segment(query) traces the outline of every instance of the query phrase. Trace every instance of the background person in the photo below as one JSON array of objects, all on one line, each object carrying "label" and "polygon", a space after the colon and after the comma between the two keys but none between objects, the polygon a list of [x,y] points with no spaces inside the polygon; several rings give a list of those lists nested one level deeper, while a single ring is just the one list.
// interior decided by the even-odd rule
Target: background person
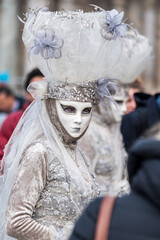
[{"label": "background person", "polygon": [[0,112],[9,113],[14,112],[22,108],[23,105],[25,101],[26,100],[20,97],[14,96],[13,92],[12,91],[7,85],[2,85],[4,86],[0,86]]},{"label": "background person", "polygon": [[89,161],[90,167],[92,171],[95,175],[101,191],[101,196],[108,194],[114,196],[128,193],[129,189],[126,172],[125,161],[125,153],[123,149],[123,143],[121,134],[120,130],[120,126],[121,120],[123,115],[126,110],[126,104],[128,97],[127,90],[121,86],[117,94],[113,98],[116,106],[112,103],[108,104],[106,101],[101,103],[93,108],[93,116],[89,127],[86,133],[83,137],[80,142],[80,147],[86,155]]},{"label": "background person", "polygon": [[0,129],[1,127],[1,126],[8,115],[9,113],[18,111],[18,110],[22,108],[24,103],[25,103],[25,99],[21,97],[15,96],[13,92],[8,85],[4,84],[5,83],[0,83]]},{"label": "background person", "polygon": [[122,122],[121,125],[121,133],[122,133],[125,150],[128,152],[134,142],[141,136],[142,136],[145,131],[149,128],[150,128],[159,121],[160,121],[160,93],[154,94],[156,95],[151,95],[144,93],[136,93],[135,96],[136,103],[137,107],[136,107],[135,111],[132,112],[123,116]]},{"label": "background person", "polygon": [[129,97],[127,102],[126,105],[127,110],[126,110],[125,114],[127,114],[135,110],[136,108],[136,101],[134,95],[136,93],[145,91],[144,90],[144,88],[142,78],[138,77],[133,83],[130,83],[128,87],[129,87],[128,92]]},{"label": "background person", "polygon": [[[152,47],[148,39],[144,36],[137,33],[129,32],[126,37],[122,42],[121,53],[120,57],[117,63],[114,67],[114,78],[119,79],[118,84],[121,87],[114,98],[116,105],[103,102],[101,103],[93,109],[93,117],[90,125],[85,135],[81,140],[81,148],[85,153],[89,160],[90,166],[96,177],[101,189],[101,195],[109,194],[110,195],[125,194],[129,192],[129,185],[127,180],[126,163],[127,155],[125,151],[122,136],[120,129],[122,118],[127,109],[126,110],[126,105],[128,98],[128,84],[136,88],[136,89],[142,85],[138,81],[134,82],[135,78],[144,71],[152,56]],[[127,72],[123,70],[127,68]]]},{"label": "background person", "polygon": [[0,160],[2,160],[4,152],[3,153],[4,148],[13,132],[17,124],[23,113],[29,105],[34,99],[31,95],[27,90],[27,88],[31,82],[35,82],[40,81],[42,80],[44,76],[43,75],[37,67],[36,69],[34,69],[30,72],[27,75],[25,81],[25,92],[26,102],[23,104],[22,109],[16,112],[9,114],[9,115],[5,120],[2,125],[0,129]]}]

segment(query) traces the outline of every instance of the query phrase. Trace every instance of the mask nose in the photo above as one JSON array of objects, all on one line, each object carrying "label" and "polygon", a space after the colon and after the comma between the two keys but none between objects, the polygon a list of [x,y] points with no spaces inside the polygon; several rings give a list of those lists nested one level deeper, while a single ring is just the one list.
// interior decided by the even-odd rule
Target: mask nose
[{"label": "mask nose", "polygon": [[82,120],[82,117],[80,112],[76,114],[74,119],[74,123],[81,124]]}]

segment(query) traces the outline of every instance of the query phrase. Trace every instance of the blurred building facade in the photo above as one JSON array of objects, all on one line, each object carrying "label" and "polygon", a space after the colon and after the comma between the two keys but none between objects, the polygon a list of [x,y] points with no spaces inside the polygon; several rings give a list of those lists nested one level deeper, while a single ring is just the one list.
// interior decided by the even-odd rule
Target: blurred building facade
[{"label": "blurred building facade", "polygon": [[50,0],[49,5],[47,0],[0,0],[0,72],[8,70],[11,75],[11,85],[15,88],[21,89],[21,85],[23,84],[23,78],[24,74],[34,67],[33,63],[29,63],[25,49],[25,48],[21,39],[22,36],[23,24],[18,20],[17,15],[19,15],[22,19],[23,17],[22,13],[25,13],[30,6],[32,8],[37,7],[48,6],[50,10],[54,10],[69,9],[69,10],[84,9],[85,11],[92,10],[92,7],[88,5],[91,3],[99,6],[107,10],[114,8],[120,11],[125,11],[125,17],[128,17],[128,23],[133,22],[136,29],[138,29],[139,33],[143,34],[148,37],[150,41],[154,48],[154,52],[155,56],[154,58],[147,67],[147,69],[143,75],[146,91],[151,91],[153,92],[160,91],[160,67],[159,69],[160,61],[160,0],[90,0]]}]

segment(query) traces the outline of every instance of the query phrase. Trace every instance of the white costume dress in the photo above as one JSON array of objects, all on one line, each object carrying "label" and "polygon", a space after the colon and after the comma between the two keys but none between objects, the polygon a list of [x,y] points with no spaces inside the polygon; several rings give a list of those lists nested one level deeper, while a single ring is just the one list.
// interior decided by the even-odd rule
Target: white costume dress
[{"label": "white costume dress", "polygon": [[[38,117],[36,121],[37,125],[33,125],[32,118],[28,123],[30,126],[29,135],[23,136],[24,133],[19,135],[19,143],[16,144],[19,148],[22,138],[31,138],[29,142],[31,142],[24,147],[25,150],[21,153],[14,185],[13,185],[9,199],[6,215],[6,230],[8,234],[18,240],[27,239],[41,240],[68,239],[69,235],[71,232],[75,221],[84,208],[89,202],[90,200],[99,195],[98,187],[95,183],[94,176],[90,173],[89,168],[84,155],[79,148],[78,150],[75,142],[67,133],[59,132],[57,126],[60,124],[57,119],[53,125],[51,120],[49,114],[56,117],[57,111],[48,113],[45,106],[46,106],[45,101],[38,102],[41,106],[41,110],[39,109],[42,122],[45,118],[45,130],[44,132]],[[23,117],[25,119],[36,111],[38,101],[37,99],[25,113]],[[23,120],[22,118],[17,127],[15,134],[21,130]],[[35,132],[35,136],[32,136],[33,127]],[[11,146],[15,140],[11,138]],[[27,133],[28,126],[24,131]],[[47,135],[43,133],[47,131]],[[14,168],[14,163],[12,167]],[[9,237],[5,239],[10,239]]]},{"label": "white costume dress", "polygon": [[86,205],[88,204],[90,200],[96,196],[95,186],[93,179],[89,173],[88,168],[80,151],[76,149],[76,146],[71,148],[67,145],[67,150],[72,157],[75,156],[74,166],[79,172],[84,181],[86,188],[84,189],[80,183],[80,178],[78,187],[71,189],[70,181],[72,181],[67,174],[64,167],[60,162],[56,155],[54,155],[47,141],[43,137],[30,145],[25,151],[22,156],[22,161],[20,164],[18,171],[18,175],[10,196],[8,206],[6,218],[7,224],[7,232],[14,237],[20,240],[31,239],[38,240],[63,239],[67,239],[67,238],[71,232],[73,224]]}]

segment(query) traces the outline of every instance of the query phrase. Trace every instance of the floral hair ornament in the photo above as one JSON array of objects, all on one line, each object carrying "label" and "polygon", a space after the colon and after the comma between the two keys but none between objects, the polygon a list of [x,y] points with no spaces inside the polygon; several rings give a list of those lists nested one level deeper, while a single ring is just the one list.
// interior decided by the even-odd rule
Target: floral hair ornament
[{"label": "floral hair ornament", "polygon": [[104,101],[106,97],[109,100],[117,107],[115,102],[113,98],[119,91],[120,87],[120,86],[116,81],[115,83],[115,79],[99,78],[101,79],[98,79],[96,83],[97,91],[99,97],[99,101],[105,102]]},{"label": "floral hair ornament", "polygon": [[46,26],[44,26],[39,30],[37,31],[36,36],[34,41],[34,45],[30,50],[29,54],[30,56],[30,52],[33,51],[35,55],[41,54],[42,57],[47,60],[50,59],[54,58],[57,59],[61,57],[61,49],[64,43],[63,39],[62,39],[57,36],[56,35],[54,30]]},{"label": "floral hair ornament", "polygon": [[114,67],[117,63],[122,52],[122,43],[125,38],[116,37],[112,38],[112,41],[104,38],[101,33],[102,29],[102,21],[105,10],[101,11],[83,12],[82,10],[74,11],[60,11],[52,12],[42,8],[42,9],[31,10],[25,15],[26,19],[22,38],[28,52],[29,56],[36,64],[45,77],[45,79],[48,84],[47,88],[47,93],[44,94],[46,87],[44,85],[44,92],[38,89],[38,84],[36,93],[36,86],[32,92],[35,91],[35,97],[37,96],[42,99],[50,98],[80,101],[90,101],[94,104],[98,104],[100,100],[104,100],[104,95],[107,94],[109,100],[112,96],[107,89],[112,84],[106,80],[101,79],[115,79],[115,72]]},{"label": "floral hair ornament", "polygon": [[[42,57],[46,60],[56,58],[54,59],[58,59],[61,57],[62,53],[61,54],[61,49],[64,43],[63,39],[62,39],[56,35],[54,29],[53,29],[50,27],[44,25],[42,28],[37,31],[34,41],[34,45],[30,50],[28,53],[29,61],[30,59],[30,55],[32,50],[35,55],[41,54]],[[48,69],[50,69],[50,68],[47,61]]]},{"label": "floral hair ornament", "polygon": [[102,25],[101,33],[102,37],[108,40],[115,39],[118,37],[120,37],[121,38],[126,36],[128,31],[128,28],[131,28],[135,33],[136,35],[136,30],[132,27],[133,23],[129,24],[125,23],[126,22],[128,18],[122,21],[123,17],[124,17],[124,13],[123,11],[119,13],[117,10],[113,9],[111,11],[107,11],[102,8],[95,5],[91,4],[95,9],[96,10],[101,10],[104,14],[102,21]]},{"label": "floral hair ornament", "polygon": [[[42,57],[46,60],[55,58],[56,59],[60,58],[62,54],[61,53],[61,48],[63,47],[64,41],[60,37],[56,35],[55,30],[49,26],[45,25],[43,27],[36,32],[36,35],[34,40],[34,44],[30,49],[28,53],[28,57],[30,61],[30,55],[32,51],[36,55],[41,54]],[[48,10],[48,8],[41,8],[36,10],[30,9],[28,13],[25,14],[25,19],[27,19],[31,16],[30,15],[36,14],[34,15],[38,14],[39,11],[47,12]],[[23,20],[18,16],[18,18],[21,22],[25,24],[25,21]]]}]

